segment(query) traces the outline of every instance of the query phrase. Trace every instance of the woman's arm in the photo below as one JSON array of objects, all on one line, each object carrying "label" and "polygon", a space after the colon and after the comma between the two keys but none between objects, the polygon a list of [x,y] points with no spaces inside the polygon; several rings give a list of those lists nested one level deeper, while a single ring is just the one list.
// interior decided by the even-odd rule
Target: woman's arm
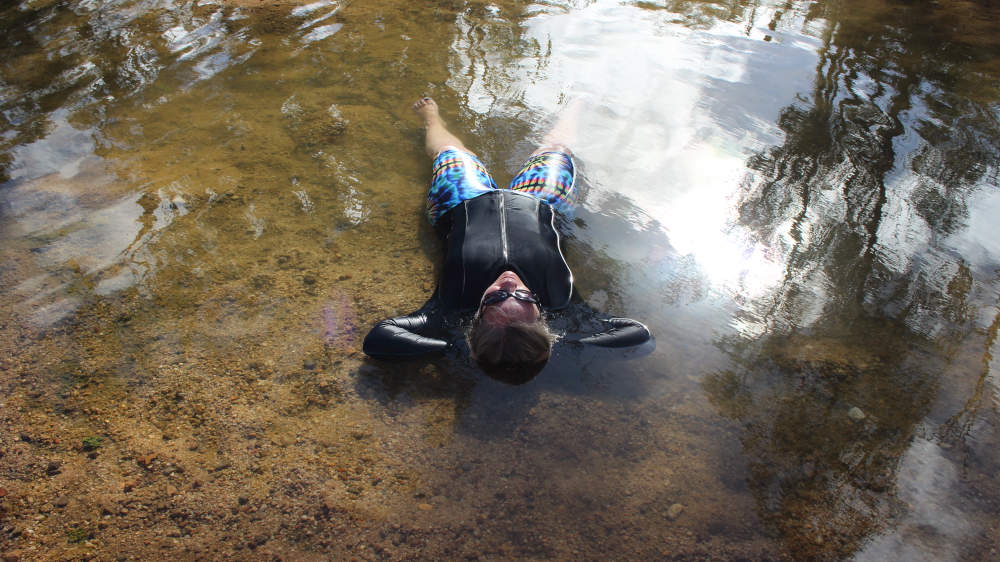
[{"label": "woman's arm", "polygon": [[580,343],[604,347],[627,347],[639,345],[649,341],[652,336],[647,327],[638,321],[626,318],[612,318],[602,321],[606,324],[610,325],[610,329],[576,340]]},{"label": "woman's arm", "polygon": [[400,358],[421,356],[425,354],[444,351],[451,345],[447,342],[439,339],[423,336],[418,333],[432,324],[437,315],[428,312],[425,307],[408,315],[386,319],[378,322],[366,336],[363,345],[364,354],[375,357],[395,357]]}]

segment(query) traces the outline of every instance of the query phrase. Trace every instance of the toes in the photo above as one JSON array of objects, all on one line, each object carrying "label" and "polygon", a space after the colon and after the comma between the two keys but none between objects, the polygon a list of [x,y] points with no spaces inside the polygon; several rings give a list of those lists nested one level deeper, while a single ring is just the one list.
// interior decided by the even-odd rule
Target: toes
[{"label": "toes", "polygon": [[415,110],[419,110],[426,107],[434,107],[435,103],[433,99],[425,96],[425,97],[419,99],[413,104],[412,108]]}]

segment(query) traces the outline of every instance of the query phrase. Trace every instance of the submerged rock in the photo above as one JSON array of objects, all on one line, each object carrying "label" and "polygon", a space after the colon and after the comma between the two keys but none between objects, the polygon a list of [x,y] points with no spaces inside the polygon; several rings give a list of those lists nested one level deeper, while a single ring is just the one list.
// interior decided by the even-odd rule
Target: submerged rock
[{"label": "submerged rock", "polygon": [[667,517],[672,521],[677,519],[681,515],[684,510],[684,506],[679,503],[675,503],[668,508]]},{"label": "submerged rock", "polygon": [[312,107],[303,107],[293,95],[281,105],[281,113],[287,133],[299,147],[309,150],[332,143],[346,131],[348,123],[336,106],[331,106],[325,110]]},{"label": "submerged rock", "polygon": [[881,364],[879,356],[871,351],[867,346],[838,338],[826,337],[793,336],[772,342],[770,354],[777,364],[784,368],[797,371],[806,370],[817,374],[824,379],[842,380],[849,379],[862,373],[867,372]]}]

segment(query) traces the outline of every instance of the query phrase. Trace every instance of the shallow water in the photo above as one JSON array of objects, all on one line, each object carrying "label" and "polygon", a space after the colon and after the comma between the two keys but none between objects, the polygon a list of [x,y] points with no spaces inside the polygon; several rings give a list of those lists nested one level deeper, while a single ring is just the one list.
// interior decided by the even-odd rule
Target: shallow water
[{"label": "shallow water", "polygon": [[[1000,318],[998,162],[1000,158],[1000,13],[988,2],[520,2],[289,2],[43,1],[25,1],[0,11],[0,116],[0,232],[3,368],[0,545],[29,559],[152,554],[216,558],[261,553],[293,558],[773,558],[955,560],[995,558],[1000,535],[999,387],[993,354]],[[410,102],[425,93],[436,98],[449,125],[505,184],[571,99],[583,100],[576,153],[583,201],[563,240],[580,298],[598,311],[642,319],[656,335],[656,349],[614,353],[559,346],[544,372],[524,386],[507,386],[480,373],[460,352],[424,361],[385,363],[364,358],[359,344],[372,322],[418,308],[433,289],[442,248],[422,214],[429,169]]]}]

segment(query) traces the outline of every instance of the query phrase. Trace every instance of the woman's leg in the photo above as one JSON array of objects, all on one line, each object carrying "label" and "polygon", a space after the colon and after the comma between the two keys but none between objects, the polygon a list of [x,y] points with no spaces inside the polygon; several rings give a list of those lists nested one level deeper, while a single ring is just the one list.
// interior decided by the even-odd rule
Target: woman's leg
[{"label": "woman's leg", "polygon": [[436,102],[431,97],[424,97],[413,104],[412,109],[423,119],[425,130],[425,149],[430,157],[434,158],[443,150],[448,147],[453,147],[463,151],[471,153],[464,145],[461,140],[448,130],[440,116]]},{"label": "woman's leg", "polygon": [[439,115],[437,104],[430,98],[426,97],[417,101],[413,106],[414,111],[423,118],[425,127],[425,149],[433,159],[433,176],[427,198],[427,214],[432,224],[437,224],[439,219],[462,201],[474,198],[498,187],[482,163],[457,137],[447,130]]},{"label": "woman's leg", "polygon": [[576,141],[576,124],[583,103],[579,100],[574,100],[561,114],[553,128],[546,134],[539,148],[535,150],[509,185],[509,189],[531,195],[549,204],[559,213],[569,218],[573,216],[573,212],[578,196],[575,186],[575,167],[569,147]]},{"label": "woman's leg", "polygon": [[571,153],[570,147],[574,145],[576,141],[578,119],[584,102],[578,98],[572,101],[560,114],[555,124],[545,135],[540,146],[533,152],[532,156],[553,151],[567,153]]}]

